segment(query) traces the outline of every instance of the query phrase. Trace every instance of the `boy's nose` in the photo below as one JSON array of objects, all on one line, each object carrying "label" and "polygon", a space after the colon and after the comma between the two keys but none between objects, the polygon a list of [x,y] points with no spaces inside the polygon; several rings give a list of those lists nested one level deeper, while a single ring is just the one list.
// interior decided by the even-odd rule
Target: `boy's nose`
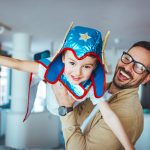
[{"label": "boy's nose", "polygon": [[79,76],[81,73],[81,68],[76,68],[74,71],[74,75]]}]

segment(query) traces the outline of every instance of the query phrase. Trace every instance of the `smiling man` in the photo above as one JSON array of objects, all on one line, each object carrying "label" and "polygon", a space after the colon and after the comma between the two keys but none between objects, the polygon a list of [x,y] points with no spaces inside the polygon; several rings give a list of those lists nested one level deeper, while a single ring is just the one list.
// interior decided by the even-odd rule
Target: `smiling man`
[{"label": "smiling man", "polygon": [[140,84],[144,84],[148,82],[150,79],[150,47],[149,42],[142,41],[134,44],[128,51],[129,52],[123,52],[122,56],[117,65],[115,73],[112,84],[110,88],[111,90],[111,88],[116,91],[123,89],[131,88],[135,88],[139,86]]},{"label": "smiling man", "polygon": [[[103,97],[108,100],[109,104],[112,109],[119,117],[131,141],[135,144],[137,140],[140,136],[143,130],[143,113],[139,98],[138,91],[139,85],[147,83],[150,79],[150,42],[145,41],[141,41],[134,44],[128,51],[123,53],[116,67],[115,74],[112,82],[108,84],[107,88],[107,92],[111,93],[113,95],[110,97]],[[124,149],[121,144],[107,125],[104,120],[100,111],[96,112],[94,107],[91,102],[87,100],[81,103],[65,116],[61,117],[62,127],[65,140],[66,149],[69,150],[77,150],[75,149],[82,150],[80,149],[87,150],[120,150]],[[65,94],[65,88],[59,90],[55,84],[57,90],[54,91],[58,98],[63,99],[63,106],[72,106],[72,104],[67,102],[72,98],[69,95]],[[84,128],[84,133],[80,130]]]}]

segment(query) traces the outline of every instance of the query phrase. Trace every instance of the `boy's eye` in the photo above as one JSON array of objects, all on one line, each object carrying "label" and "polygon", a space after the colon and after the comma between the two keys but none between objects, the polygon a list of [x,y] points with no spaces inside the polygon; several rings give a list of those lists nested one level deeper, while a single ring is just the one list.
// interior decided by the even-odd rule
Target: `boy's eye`
[{"label": "boy's eye", "polygon": [[75,65],[75,63],[73,62],[68,62],[72,65]]},{"label": "boy's eye", "polygon": [[92,67],[90,66],[84,66],[84,68],[89,69]]}]

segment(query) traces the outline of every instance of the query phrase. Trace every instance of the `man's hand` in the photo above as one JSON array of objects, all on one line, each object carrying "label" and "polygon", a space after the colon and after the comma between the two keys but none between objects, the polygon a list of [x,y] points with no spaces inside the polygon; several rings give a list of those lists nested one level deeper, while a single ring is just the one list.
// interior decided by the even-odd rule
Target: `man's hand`
[{"label": "man's hand", "polygon": [[52,85],[52,88],[54,92],[58,102],[60,106],[72,107],[75,100],[69,95],[66,88],[59,82],[57,82],[57,83]]}]

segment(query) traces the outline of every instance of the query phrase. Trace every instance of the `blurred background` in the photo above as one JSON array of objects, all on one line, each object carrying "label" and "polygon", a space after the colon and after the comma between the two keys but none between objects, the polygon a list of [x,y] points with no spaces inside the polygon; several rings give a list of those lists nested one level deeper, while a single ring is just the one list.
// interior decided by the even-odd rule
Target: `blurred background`
[{"label": "blurred background", "polygon": [[[150,41],[150,21],[149,17],[150,13],[150,0],[125,0],[127,1],[119,0],[75,0],[25,0],[27,1],[19,0],[0,0],[0,54],[5,56],[18,58],[21,59],[38,60],[39,58],[52,57],[61,46],[66,32],[71,22],[73,21],[75,25],[85,26],[95,28],[101,31],[103,38],[108,30],[110,30],[110,36],[105,50],[108,64],[109,72],[107,75],[107,82],[111,81],[114,72],[115,66],[123,51],[127,50],[134,43],[141,40],[145,40]],[[46,100],[50,99],[50,95],[47,95],[46,90],[46,86],[44,82],[41,82],[37,90],[39,90],[33,112],[29,119],[24,124],[22,121],[26,110],[29,74],[24,73],[1,66],[0,67],[0,146],[0,150],[7,149],[36,149],[40,150],[51,149],[64,149],[64,143],[59,120],[56,116],[51,115],[46,108]],[[149,127],[150,119],[150,97],[149,93],[150,89],[150,83],[149,83],[139,88],[139,94],[141,98],[141,103],[143,107],[144,117],[144,130],[142,135],[136,144],[136,150],[150,150],[150,145],[149,141],[150,137]]]}]

